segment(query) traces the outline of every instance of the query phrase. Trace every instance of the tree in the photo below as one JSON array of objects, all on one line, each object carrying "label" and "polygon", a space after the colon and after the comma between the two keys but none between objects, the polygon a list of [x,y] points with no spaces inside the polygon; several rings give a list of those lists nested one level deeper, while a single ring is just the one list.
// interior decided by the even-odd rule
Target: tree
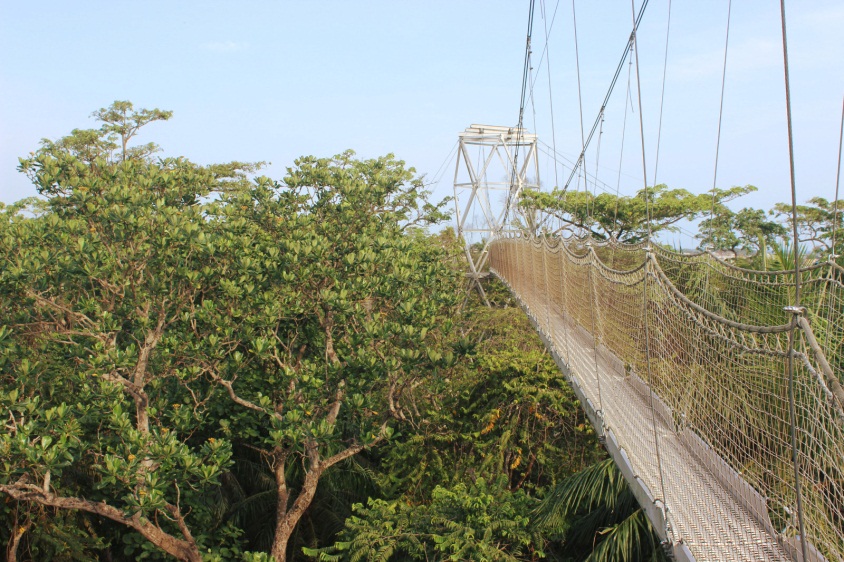
[{"label": "tree", "polygon": [[735,213],[724,205],[716,207],[715,213],[700,222],[699,227],[699,234],[695,236],[701,240],[701,247],[718,250],[723,249],[735,251],[740,248],[750,253],[767,252],[767,248],[771,246],[779,238],[787,234],[785,227],[776,221],[768,220],[765,212],[760,209],[744,208]]},{"label": "tree", "polygon": [[[171,111],[141,109],[135,112],[130,102],[115,101],[111,106],[96,111],[92,115],[105,123],[98,129],[73,129],[71,134],[56,140],[42,139],[40,148],[28,157],[19,159],[19,170],[31,180],[40,194],[45,196],[68,195],[76,188],[96,191],[115,182],[118,174],[131,170],[140,188],[162,188],[157,177],[143,178],[144,173],[154,170],[150,166],[156,163],[152,156],[161,149],[154,143],[138,146],[127,146],[128,141],[137,135],[140,128],[154,121],[170,119]],[[198,189],[196,173],[202,174],[201,181],[208,183],[200,188],[206,192],[245,189],[250,185],[249,176],[264,167],[264,162],[239,162],[217,163],[202,167],[182,158],[165,158],[158,161],[158,169],[173,172],[168,182],[180,181],[182,174],[186,183]],[[121,146],[121,158],[115,158],[114,151]],[[52,203],[57,204],[65,199],[57,198]],[[123,168],[116,165],[121,162],[126,163]],[[182,197],[197,197],[196,193]]]},{"label": "tree", "polygon": [[497,562],[533,561],[544,557],[542,536],[538,530],[531,528],[529,512],[536,502],[521,490],[509,491],[504,487],[480,478],[471,485],[460,483],[450,488],[438,485],[432,490],[430,504],[414,505],[404,501],[390,501],[371,499],[366,506],[359,504],[355,505],[355,514],[348,519],[340,540],[332,546],[324,549],[305,549],[306,553],[321,560],[395,560],[399,561],[424,560],[485,560]]},{"label": "tree", "polygon": [[[182,159],[151,160],[148,154],[128,152],[116,163],[92,152],[53,142],[20,164],[48,201],[30,215],[13,208],[0,214],[0,347],[0,412],[7,429],[0,434],[0,492],[25,506],[43,506],[88,517],[86,524],[109,537],[132,530],[147,543],[181,560],[198,560],[210,550],[225,558],[238,550],[238,528],[220,523],[212,502],[231,463],[232,445],[254,449],[271,469],[276,486],[276,522],[271,555],[283,562],[290,535],[313,498],[318,483],[331,467],[390,438],[395,422],[415,415],[407,408],[419,380],[432,375],[444,359],[436,354],[439,318],[457,302],[459,277],[449,263],[449,254],[413,227],[441,217],[439,207],[427,203],[420,181],[393,156],[359,162],[350,151],[330,159],[300,158],[281,184],[262,178],[247,185],[246,168],[237,164],[203,167]],[[132,121],[103,116],[128,141],[149,113]],[[303,475],[300,488],[291,489],[289,477],[295,470]]]},{"label": "tree", "polygon": [[118,100],[107,108],[102,108],[92,113],[92,116],[103,122],[101,132],[106,134],[108,139],[113,142],[119,140],[119,146],[121,150],[121,159],[134,158],[144,158],[159,150],[158,146],[152,143],[130,149],[127,147],[129,140],[133,138],[141,128],[155,121],[168,120],[172,117],[173,111],[164,111],[157,109],[142,109],[135,111],[132,102]]},{"label": "tree", "polygon": [[[201,274],[213,257],[201,239],[212,225],[205,219],[206,206],[182,203],[207,195],[214,178],[202,169],[183,162],[171,167],[139,161],[125,161],[108,167],[66,189],[60,176],[48,177],[55,159],[46,156],[38,173],[61,193],[48,200],[47,208],[32,218],[10,213],[4,217],[0,244],[4,262],[0,279],[4,341],[0,410],[7,425],[0,439],[4,462],[0,476],[0,492],[22,503],[78,512],[109,519],[133,530],[170,555],[183,560],[200,560],[200,547],[209,537],[195,536],[191,530],[211,520],[202,496],[229,463],[230,449],[228,442],[195,435],[203,397],[183,383],[181,370],[191,364],[190,341],[183,316],[208,289],[211,273]],[[63,162],[72,170],[74,159],[68,154]],[[190,403],[181,414],[178,406]]]},{"label": "tree", "polygon": [[529,191],[523,193],[520,206],[541,211],[558,219],[568,227],[584,229],[594,236],[601,239],[614,238],[618,240],[634,242],[647,239],[649,228],[651,233],[672,229],[674,224],[684,219],[691,220],[726,202],[756,190],[754,186],[737,186],[727,189],[716,189],[712,192],[696,195],[682,189],[670,189],[664,184],[637,191],[635,196],[618,196],[603,192],[596,196],[587,191],[568,192],[556,189],[549,193]]},{"label": "tree", "polygon": [[[813,197],[807,201],[808,205],[797,205],[797,218],[798,242],[808,244],[812,247],[821,249],[823,253],[840,255],[844,254],[844,200],[834,201],[830,201],[821,197]],[[785,218],[791,233],[792,217],[792,211],[791,204],[777,203],[773,211],[779,218]],[[836,248],[832,248],[833,240],[834,231]]]},{"label": "tree", "polygon": [[[425,400],[420,402],[424,423],[409,439],[398,443],[383,455],[380,464],[386,475],[382,488],[386,490],[407,490],[407,498],[415,503],[428,500],[430,492],[437,484],[452,485],[482,477],[490,483],[501,482],[508,490],[527,489],[532,494],[541,494],[559,478],[575,472],[598,458],[599,448],[592,429],[572,392],[521,310],[513,306],[488,308],[470,300],[469,306],[457,321],[457,337],[450,343],[456,359],[444,378],[431,380],[425,387]],[[499,302],[503,287],[499,282],[490,282],[486,288],[493,303]]]},{"label": "tree", "polygon": [[734,229],[737,214],[727,207],[722,205],[716,208],[715,212],[700,221],[698,228],[699,232],[696,236],[700,241],[700,248],[704,249],[719,250],[730,250],[735,251],[740,244],[739,236]]},{"label": "tree", "polygon": [[[246,243],[231,275],[250,282],[244,287],[224,286],[238,302],[253,292],[261,297],[261,307],[247,314],[239,308],[229,312],[239,319],[239,332],[251,334],[252,342],[226,373],[209,371],[210,379],[224,389],[241,411],[229,416],[230,435],[252,435],[273,472],[278,493],[275,538],[271,553],[279,562],[285,559],[289,538],[315,495],[318,482],[330,467],[390,438],[392,421],[403,421],[414,415],[407,407],[419,382],[444,360],[435,348],[441,316],[456,303],[459,276],[442,249],[406,227],[425,222],[439,211],[421,202],[421,182],[391,156],[358,162],[350,151],[331,159],[302,158],[289,170],[276,199],[269,184],[227,199],[225,223],[241,225],[250,235],[237,237]],[[294,464],[304,475],[297,494],[288,487],[288,477]],[[209,328],[219,323],[215,317]]]},{"label": "tree", "polygon": [[403,436],[378,456],[380,495],[358,503],[333,547],[306,549],[306,553],[322,559],[363,560],[535,560],[549,553],[541,532],[531,521],[531,512],[545,493],[562,479],[602,457],[600,446],[574,395],[521,310],[504,306],[506,288],[491,279],[486,289],[494,308],[483,307],[479,299],[470,299],[459,318],[450,344],[456,361],[441,377],[427,380],[417,403],[422,422],[404,429]]}]

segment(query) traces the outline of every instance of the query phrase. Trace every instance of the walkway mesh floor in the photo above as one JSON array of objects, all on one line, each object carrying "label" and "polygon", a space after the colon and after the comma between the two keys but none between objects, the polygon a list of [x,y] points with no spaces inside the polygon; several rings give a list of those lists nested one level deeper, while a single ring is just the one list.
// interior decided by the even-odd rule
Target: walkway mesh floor
[{"label": "walkway mesh floor", "polygon": [[[515,294],[537,324],[550,322],[551,329],[544,335],[553,345],[552,351],[562,358],[568,357],[567,363],[574,381],[596,408],[603,410],[604,427],[614,433],[621,448],[626,452],[635,474],[659,500],[671,505],[669,516],[673,540],[684,542],[697,561],[757,561],[766,560],[790,562],[791,558],[769,529],[765,528],[717,477],[708,471],[693,449],[672,428],[656,406],[653,410],[645,387],[636,377],[626,375],[624,365],[606,349],[598,347],[597,367],[600,372],[600,393],[592,335],[561,313],[558,307],[553,307],[548,319],[539,319],[533,310],[545,315],[543,296],[527,293]],[[665,482],[661,482],[654,435],[654,419]]]}]

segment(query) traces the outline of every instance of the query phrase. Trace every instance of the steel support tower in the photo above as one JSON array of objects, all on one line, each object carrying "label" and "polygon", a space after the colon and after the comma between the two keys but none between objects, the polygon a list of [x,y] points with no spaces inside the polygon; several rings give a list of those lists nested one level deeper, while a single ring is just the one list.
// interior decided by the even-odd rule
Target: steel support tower
[{"label": "steel support tower", "polygon": [[456,212],[456,234],[463,244],[469,267],[470,288],[476,286],[484,302],[489,304],[479,279],[487,275],[485,268],[487,264],[489,246],[493,239],[501,234],[519,230],[511,225],[511,218],[516,210],[521,192],[526,189],[539,189],[539,172],[537,156],[537,137],[522,128],[480,125],[474,124],[459,134],[454,181],[454,197]]}]

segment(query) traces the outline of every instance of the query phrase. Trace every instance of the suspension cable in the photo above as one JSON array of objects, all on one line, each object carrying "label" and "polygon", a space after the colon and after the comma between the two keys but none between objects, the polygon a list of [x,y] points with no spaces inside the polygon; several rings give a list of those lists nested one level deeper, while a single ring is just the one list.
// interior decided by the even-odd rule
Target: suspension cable
[{"label": "suspension cable", "polygon": [[714,228],[716,200],[716,190],[718,167],[724,102],[725,84],[731,19],[731,6],[732,0],[728,0],[728,5],[725,43],[724,52],[724,60],[722,70],[722,76],[720,102],[717,132],[715,158],[712,191],[712,203],[710,213],[709,231],[710,241],[714,248]]},{"label": "suspension cable", "polygon": [[839,137],[839,142],[838,161],[836,177],[836,183],[834,199],[833,224],[832,229],[832,255],[835,256],[836,252],[836,235],[838,223],[838,213],[839,189],[841,173],[842,153],[842,142],[844,142],[844,102],[842,102],[842,113]]},{"label": "suspension cable", "polygon": [[512,202],[514,187],[518,177],[518,163],[519,149],[523,139],[523,124],[525,104],[531,66],[531,44],[535,5],[535,0],[530,0],[529,12],[522,82],[521,87],[521,93],[520,106],[517,129],[517,140],[514,152],[513,167],[510,184],[510,188],[503,217],[504,222],[508,220],[510,209]]},{"label": "suspension cable", "polygon": [[575,4],[575,0],[572,0],[573,35],[575,48],[576,62],[576,72],[578,88],[578,100],[582,155],[584,156],[581,160],[578,175],[577,191],[580,191],[580,180],[583,176],[584,188],[584,194],[585,212],[587,217],[591,217],[589,206],[589,198],[588,179],[586,176],[585,164],[585,143],[582,99],[582,93],[579,60],[579,45],[577,31],[577,25]]},{"label": "suspension cable", "polygon": [[797,203],[794,158],[793,137],[789,71],[788,60],[785,7],[784,0],[780,0],[781,10],[782,35],[783,49],[785,90],[789,156],[789,162],[792,208],[792,231],[794,243],[795,275],[795,299],[794,306],[800,306],[800,286],[798,241],[797,218]]},{"label": "suspension cable", "polygon": [[459,148],[459,142],[455,142],[440,166],[434,174],[430,182],[425,182],[425,187],[432,186],[437,186],[441,180],[447,169],[449,169],[451,163]]},{"label": "suspension cable", "polygon": [[635,18],[631,35],[626,44],[612,80],[603,101],[597,117],[584,143],[584,148],[579,157],[564,187],[564,190],[568,188],[572,180],[575,176],[577,168],[581,165],[585,155],[585,150],[589,145],[599,125],[601,113],[605,110],[628,55],[632,48],[632,38],[635,34],[640,24],[649,0],[644,0],[640,9],[638,16]]},{"label": "suspension cable", "polygon": [[666,31],[665,48],[663,67],[663,72],[661,93],[659,119],[654,170],[654,175],[653,186],[657,185],[659,158],[661,142],[661,136],[663,120],[663,114],[665,94],[665,89],[667,73],[667,64],[669,49],[669,45],[671,18],[671,0],[668,0],[668,10]]},{"label": "suspension cable", "polygon": [[623,122],[620,152],[616,187],[615,194],[614,226],[617,226],[618,220],[618,211],[620,191],[620,184],[622,172],[623,160],[626,132],[626,124],[628,112],[628,98],[630,95],[630,91],[632,64],[632,58],[628,66],[628,72],[627,89],[625,94],[624,107],[625,108]]},{"label": "suspension cable", "polygon": [[[836,251],[836,234],[838,222],[838,206],[840,177],[842,154],[842,141],[844,141],[844,102],[842,102],[842,110],[841,123],[839,137],[839,146],[836,179],[835,196],[834,194],[831,250],[829,258],[829,262],[836,263],[837,258]],[[827,324],[831,323],[833,312],[832,299],[827,298]],[[830,353],[829,343],[831,330],[827,328],[825,336],[824,352],[828,354]],[[835,268],[830,266],[828,277],[831,281],[835,273]]]},{"label": "suspension cable", "polygon": [[[632,41],[635,60],[637,87],[637,98],[639,113],[640,136],[642,153],[642,167],[644,186],[644,191],[646,206],[647,225],[648,231],[648,240],[650,241],[652,237],[651,215],[650,200],[647,183],[645,140],[643,120],[643,114],[640,75],[638,51],[635,20],[634,21],[634,31],[632,35]],[[635,0],[631,0],[631,7],[635,16]],[[643,5],[648,1],[644,0]]]},{"label": "suspension cable", "polygon": [[[550,26],[548,26],[546,21],[546,32],[545,41],[542,52],[539,59],[538,68],[541,68],[544,61],[549,50],[549,40],[550,33],[553,29],[560,0],[557,0],[553,14],[552,14]],[[538,79],[539,74],[537,71],[537,75],[532,79],[531,88],[535,85],[536,80]],[[544,0],[540,0],[541,2],[540,6],[543,13],[543,18],[545,18],[544,11]]]},{"label": "suspension cable", "polygon": [[593,216],[595,211],[595,204],[597,196],[599,167],[601,148],[601,143],[603,135],[603,126],[604,120],[602,115],[601,123],[599,127],[599,131],[596,152],[595,169],[595,173],[593,177],[593,198],[592,202],[593,212]]},{"label": "suspension cable", "polygon": [[[636,71],[637,91],[642,159],[642,169],[644,185],[644,194],[646,206],[648,237],[648,249],[652,245],[651,204],[647,183],[646,156],[640,73],[637,38],[635,20],[635,0],[631,0],[631,14],[634,19],[634,31],[632,35],[632,42],[634,49]],[[648,254],[643,284],[643,316],[647,375],[649,388],[652,383],[651,369],[650,326],[647,306],[648,298],[648,281],[650,274],[650,265],[652,256],[649,249]],[[652,387],[649,392],[650,404],[654,442],[662,492],[662,500],[667,519],[668,506],[664,473],[656,422],[656,416],[654,404],[654,392]]]},{"label": "suspension cable", "polygon": [[[522,129],[528,81],[529,81],[531,58],[531,45],[533,22],[534,18],[535,0],[531,0],[529,8],[529,14],[527,32],[525,53],[523,67],[523,74],[521,88],[521,94],[518,124],[519,129]],[[518,154],[518,144],[516,150],[516,158]]]},{"label": "suspension cable", "polygon": [[792,210],[792,229],[794,250],[795,288],[795,298],[792,309],[794,315],[792,328],[789,334],[788,343],[789,349],[787,362],[790,426],[793,467],[794,472],[799,534],[803,560],[808,560],[807,538],[805,532],[801,484],[799,469],[796,428],[796,413],[794,383],[794,340],[797,316],[800,312],[800,277],[799,244],[797,225],[797,205],[793,142],[792,116],[791,105],[785,6],[784,0],[780,0],[786,107]]},{"label": "suspension cable", "polygon": [[[545,47],[543,51],[543,57],[547,55],[546,68],[547,69],[551,125],[553,153],[554,155],[554,167],[555,187],[559,186],[558,169],[558,163],[556,155],[556,138],[552,90],[550,60],[550,51],[548,50],[549,36],[549,30],[545,8],[545,0],[540,0],[543,21],[545,33]],[[556,16],[556,8],[555,6],[554,17]],[[559,5],[559,0],[557,0],[557,8]]]},{"label": "suspension cable", "polygon": [[577,30],[576,12],[575,5],[575,0],[572,0],[573,37],[574,37],[576,61],[576,70],[578,89],[578,99],[580,122],[580,127],[582,146],[582,150],[585,150],[585,141],[583,117],[582,94],[579,59],[579,50]]}]

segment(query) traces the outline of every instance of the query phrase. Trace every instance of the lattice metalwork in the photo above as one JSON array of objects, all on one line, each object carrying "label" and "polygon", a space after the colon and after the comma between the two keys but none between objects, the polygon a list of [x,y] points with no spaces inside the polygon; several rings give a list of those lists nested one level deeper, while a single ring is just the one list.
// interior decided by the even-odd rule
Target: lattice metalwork
[{"label": "lattice metalwork", "polygon": [[[829,262],[801,271],[805,310],[785,311],[794,291],[794,273],[744,271],[707,255],[687,256],[645,245],[629,246],[578,239],[532,239],[511,235],[497,239],[490,247],[490,266],[520,300],[581,399],[586,410],[663,538],[671,544],[678,558],[702,560],[802,560],[803,538],[799,536],[797,490],[800,484],[808,560],[844,562],[844,405],[842,355],[844,348],[844,306],[841,268]],[[793,362],[793,416],[789,398],[789,357]]]},{"label": "lattice metalwork", "polygon": [[480,125],[474,124],[458,135],[458,149],[454,177],[454,198],[456,213],[456,231],[459,238],[463,240],[471,278],[483,297],[483,289],[478,279],[487,266],[489,245],[495,237],[513,232],[512,223],[509,219],[523,189],[539,189],[539,171],[537,157],[537,137],[522,128]]}]

